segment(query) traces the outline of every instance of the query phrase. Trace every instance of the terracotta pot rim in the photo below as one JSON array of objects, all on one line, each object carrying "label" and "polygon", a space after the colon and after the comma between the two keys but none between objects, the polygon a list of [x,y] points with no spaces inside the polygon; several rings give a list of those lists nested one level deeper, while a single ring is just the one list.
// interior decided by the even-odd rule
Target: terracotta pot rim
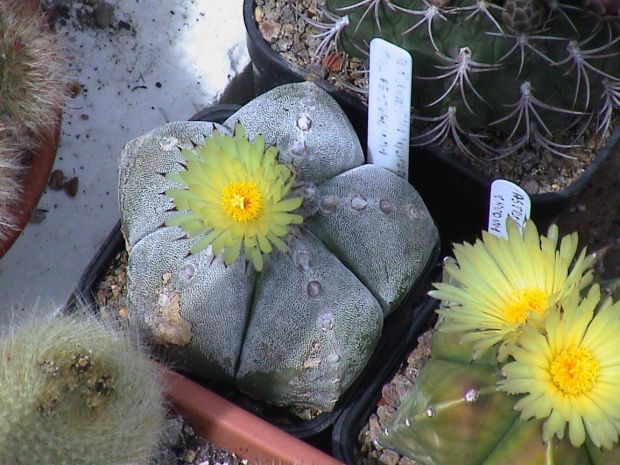
[{"label": "terracotta pot rim", "polygon": [[60,116],[52,129],[42,136],[38,147],[29,151],[25,162],[27,166],[21,184],[21,191],[17,204],[8,209],[13,219],[13,227],[7,229],[3,237],[0,241],[0,258],[7,252],[17,239],[29,221],[47,184],[55,159],[60,137]]},{"label": "terracotta pot rim", "polygon": [[340,461],[291,435],[178,373],[158,364],[165,384],[167,397],[175,409],[185,416],[197,433],[217,446],[246,459],[251,463],[259,464],[306,465],[344,465]]}]

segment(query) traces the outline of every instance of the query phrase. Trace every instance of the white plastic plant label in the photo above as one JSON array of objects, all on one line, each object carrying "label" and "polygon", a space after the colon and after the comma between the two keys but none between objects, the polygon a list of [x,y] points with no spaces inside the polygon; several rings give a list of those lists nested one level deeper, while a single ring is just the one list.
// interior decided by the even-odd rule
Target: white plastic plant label
[{"label": "white plastic plant label", "polygon": [[409,52],[391,43],[379,38],[374,38],[370,44],[368,111],[368,162],[385,168],[406,179],[408,175],[412,66],[412,59]]},{"label": "white plastic plant label", "polygon": [[488,226],[488,232],[497,236],[507,238],[506,221],[508,217],[514,220],[521,231],[522,231],[525,220],[530,217],[531,205],[531,201],[527,193],[519,186],[509,181],[502,179],[498,179],[491,184]]}]

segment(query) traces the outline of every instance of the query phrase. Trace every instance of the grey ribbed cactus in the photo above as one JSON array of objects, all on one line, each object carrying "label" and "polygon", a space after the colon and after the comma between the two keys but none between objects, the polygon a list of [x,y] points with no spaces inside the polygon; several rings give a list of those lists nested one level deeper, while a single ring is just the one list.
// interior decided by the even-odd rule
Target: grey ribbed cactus
[{"label": "grey ribbed cactus", "polygon": [[436,228],[417,192],[404,180],[382,168],[364,164],[363,152],[351,124],[331,97],[310,82],[279,87],[249,102],[221,125],[208,122],[173,122],[130,142],[121,153],[119,183],[122,226],[130,253],[128,265],[128,308],[132,319],[147,332],[152,342],[166,347],[166,359],[176,366],[209,379],[234,382],[244,390],[277,404],[311,406],[330,411],[343,391],[353,382],[372,354],[382,329],[383,321],[403,299],[428,262],[439,239]]},{"label": "grey ribbed cactus", "polygon": [[567,156],[572,144],[556,142],[555,135],[571,130],[578,135],[582,130],[581,123],[592,122],[599,133],[607,132],[613,115],[620,107],[620,20],[617,1],[591,1],[587,7],[577,1],[537,0],[326,0],[320,54],[329,50],[328,41],[337,37],[337,47],[353,55],[367,57],[369,42],[375,37],[381,37],[408,50],[413,58],[413,84],[412,95],[413,117],[421,122],[423,129],[412,141],[416,144],[440,143],[449,138],[466,154],[503,155],[530,144]]}]

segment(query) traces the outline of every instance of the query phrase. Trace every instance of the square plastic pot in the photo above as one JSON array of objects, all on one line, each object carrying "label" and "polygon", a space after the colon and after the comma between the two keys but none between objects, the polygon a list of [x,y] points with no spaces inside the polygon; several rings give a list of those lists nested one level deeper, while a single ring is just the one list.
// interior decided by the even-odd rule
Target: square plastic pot
[{"label": "square plastic pot", "polygon": [[[322,413],[307,421],[289,416],[284,420],[277,417],[282,410],[275,407],[263,417],[281,429],[299,438],[317,437],[327,430],[335,421],[347,404],[355,398],[355,393],[364,387],[368,381],[374,377],[377,369],[384,365],[386,356],[390,357],[402,350],[408,333],[414,328],[419,328],[426,324],[431,313],[428,308],[418,303],[430,287],[431,277],[436,274],[439,266],[440,247],[437,243],[417,282],[413,284],[401,303],[384,322],[382,335],[373,354],[365,367],[356,380],[342,395],[332,411]],[[114,258],[125,246],[119,221],[110,233],[102,246],[85,270],[73,294],[94,304],[97,285],[103,278]],[[206,107],[191,117],[190,120],[223,122],[240,107],[233,104],[221,104]],[[230,386],[215,385],[209,382],[210,388],[239,406],[247,401],[247,396]],[[192,378],[201,383],[209,381]],[[328,438],[322,442],[329,442]]]}]

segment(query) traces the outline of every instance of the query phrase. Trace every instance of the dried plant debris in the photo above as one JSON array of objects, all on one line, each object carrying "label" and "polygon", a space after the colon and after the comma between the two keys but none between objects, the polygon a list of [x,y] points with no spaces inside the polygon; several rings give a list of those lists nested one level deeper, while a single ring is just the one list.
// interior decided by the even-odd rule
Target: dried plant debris
[{"label": "dried plant debris", "polygon": [[217,465],[221,464],[232,465],[246,465],[248,461],[215,446],[196,434],[194,430],[184,417],[174,411],[170,411],[167,416],[164,431],[164,439],[156,457],[151,460],[148,465]]}]

